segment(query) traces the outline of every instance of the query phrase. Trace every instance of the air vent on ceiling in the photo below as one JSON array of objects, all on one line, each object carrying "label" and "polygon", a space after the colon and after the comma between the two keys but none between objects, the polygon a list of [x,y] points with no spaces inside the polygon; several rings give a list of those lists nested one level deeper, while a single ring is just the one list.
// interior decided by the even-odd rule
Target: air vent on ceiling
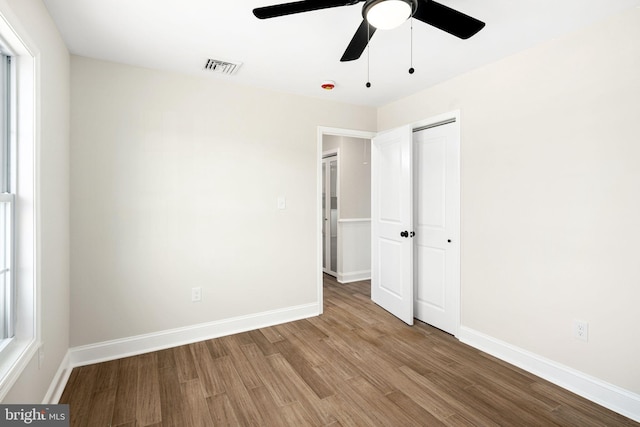
[{"label": "air vent on ceiling", "polygon": [[228,75],[232,75],[236,73],[239,69],[242,63],[238,62],[232,62],[214,59],[208,59],[205,66],[205,70],[209,70],[215,72]]}]

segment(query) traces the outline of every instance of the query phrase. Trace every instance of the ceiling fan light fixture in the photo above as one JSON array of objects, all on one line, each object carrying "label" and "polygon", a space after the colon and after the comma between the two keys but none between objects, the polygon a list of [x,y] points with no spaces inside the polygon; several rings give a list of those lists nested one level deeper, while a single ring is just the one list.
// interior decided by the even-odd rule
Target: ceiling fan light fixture
[{"label": "ceiling fan light fixture", "polygon": [[377,29],[386,30],[396,28],[406,21],[413,13],[415,9],[415,1],[407,0],[370,0],[364,5],[363,14],[368,23]]}]

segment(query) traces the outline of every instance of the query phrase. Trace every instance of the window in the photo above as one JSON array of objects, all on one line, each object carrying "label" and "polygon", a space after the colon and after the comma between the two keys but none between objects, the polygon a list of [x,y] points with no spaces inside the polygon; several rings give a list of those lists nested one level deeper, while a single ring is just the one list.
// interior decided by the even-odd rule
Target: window
[{"label": "window", "polygon": [[40,349],[40,331],[38,321],[39,304],[38,299],[38,231],[36,227],[38,215],[37,208],[37,135],[40,127],[36,115],[39,95],[37,58],[40,54],[11,25],[9,20],[0,11],[0,401],[2,401],[15,382]]},{"label": "window", "polygon": [[4,348],[14,336],[15,310],[15,293],[13,276],[14,268],[13,264],[14,256],[14,226],[13,221],[14,217],[15,193],[13,186],[14,180],[12,178],[15,167],[12,157],[11,140],[11,117],[12,103],[11,79],[12,75],[11,66],[11,57],[0,48],[0,349]]}]

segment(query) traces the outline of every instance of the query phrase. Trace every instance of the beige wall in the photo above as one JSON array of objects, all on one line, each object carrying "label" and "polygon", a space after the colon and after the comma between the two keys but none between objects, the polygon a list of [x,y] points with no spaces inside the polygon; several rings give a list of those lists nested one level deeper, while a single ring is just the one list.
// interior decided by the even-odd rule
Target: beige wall
[{"label": "beige wall", "polygon": [[39,137],[39,195],[40,269],[39,274],[41,339],[44,345],[44,363],[38,367],[38,355],[34,356],[2,403],[41,403],[56,372],[69,347],[69,159],[69,54],[45,7],[40,0],[0,0],[0,11],[22,37],[27,45],[39,52],[39,124],[35,124]]},{"label": "beige wall", "polygon": [[[77,346],[295,306],[317,301],[317,126],[375,129],[375,109],[345,105],[234,85],[230,80],[191,77],[72,56],[72,145],[71,184],[72,310],[71,345]],[[203,302],[195,304],[190,300],[192,286],[202,287]],[[277,210],[277,197],[286,196],[286,210]]]},{"label": "beige wall", "polygon": [[341,199],[340,212],[341,219],[356,218],[370,218],[371,206],[371,199],[370,195],[371,191],[370,140],[350,137],[341,137],[342,141],[340,151],[340,195]]},{"label": "beige wall", "polygon": [[341,136],[335,135],[324,135],[323,138],[322,144],[323,144],[322,148],[323,152],[336,149],[339,149],[342,138]]},{"label": "beige wall", "polygon": [[371,185],[371,171],[370,160],[371,152],[369,139],[334,135],[323,135],[323,151],[339,149],[339,177],[340,183],[339,187],[340,197],[340,219],[370,218],[371,203],[370,199]]},{"label": "beige wall", "polygon": [[[462,325],[640,394],[640,341],[633,327],[640,322],[640,196],[640,42],[640,9],[634,9],[604,23],[526,51],[378,109],[379,131],[456,109],[461,110],[462,166]],[[578,341],[572,337],[572,319],[589,321],[589,342]]]}]

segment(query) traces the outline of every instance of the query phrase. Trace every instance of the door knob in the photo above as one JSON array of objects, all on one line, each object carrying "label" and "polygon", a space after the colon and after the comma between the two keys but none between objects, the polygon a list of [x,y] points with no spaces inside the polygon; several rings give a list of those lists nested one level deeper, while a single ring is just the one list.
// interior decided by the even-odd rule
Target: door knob
[{"label": "door knob", "polygon": [[409,237],[413,237],[417,234],[413,231],[411,232],[410,233]]},{"label": "door knob", "polygon": [[410,237],[409,236],[409,235],[408,231],[402,231],[401,233],[400,231],[400,236],[406,238]]}]

